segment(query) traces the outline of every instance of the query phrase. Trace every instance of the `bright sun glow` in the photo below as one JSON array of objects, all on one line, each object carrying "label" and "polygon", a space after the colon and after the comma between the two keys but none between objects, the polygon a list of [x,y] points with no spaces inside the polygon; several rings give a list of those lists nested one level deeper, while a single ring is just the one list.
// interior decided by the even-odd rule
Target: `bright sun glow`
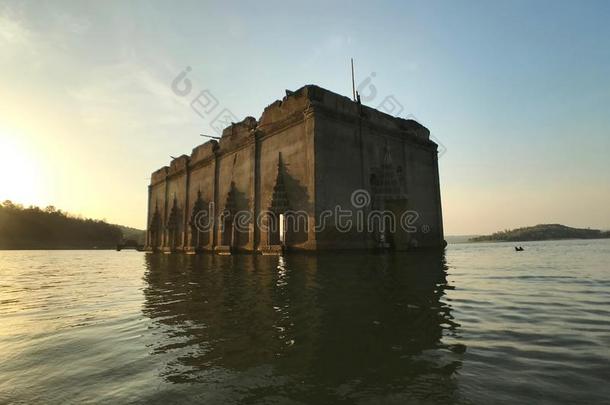
[{"label": "bright sun glow", "polygon": [[28,153],[28,145],[21,141],[15,136],[9,135],[0,129],[0,201],[9,200],[26,205],[36,205],[41,204],[44,191],[44,186],[41,181],[41,174],[40,167],[36,159],[32,159],[32,153]]}]

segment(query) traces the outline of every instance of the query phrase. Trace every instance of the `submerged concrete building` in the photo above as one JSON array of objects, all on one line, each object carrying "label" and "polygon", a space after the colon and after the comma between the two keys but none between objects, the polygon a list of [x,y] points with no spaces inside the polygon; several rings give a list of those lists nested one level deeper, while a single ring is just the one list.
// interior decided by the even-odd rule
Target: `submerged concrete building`
[{"label": "submerged concrete building", "polygon": [[182,155],[152,174],[148,199],[147,249],[153,251],[178,252],[211,252],[226,253],[241,251],[268,253],[284,250],[374,249],[378,248],[404,250],[419,247],[442,247],[444,243],[438,165],[437,144],[430,140],[429,130],[415,121],[394,117],[314,85],[307,85],[266,107],[259,121],[251,116],[224,129],[219,141],[212,140],[194,148],[190,155]]}]

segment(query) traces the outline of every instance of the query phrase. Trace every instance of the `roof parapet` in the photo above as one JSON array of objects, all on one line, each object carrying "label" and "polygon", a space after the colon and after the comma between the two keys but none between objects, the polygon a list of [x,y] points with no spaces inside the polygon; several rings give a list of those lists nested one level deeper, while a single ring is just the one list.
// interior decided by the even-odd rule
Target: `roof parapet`
[{"label": "roof parapet", "polygon": [[318,106],[328,111],[333,111],[346,116],[357,117],[371,124],[402,132],[418,139],[429,140],[430,132],[426,127],[414,120],[396,117],[368,106],[362,105],[348,97],[338,94],[315,85],[308,84],[294,91],[286,90],[286,94],[281,100],[277,100],[266,107],[258,121],[253,117],[249,116],[240,121],[225,128],[219,141],[211,140],[193,149],[190,156],[183,155],[173,160],[169,167],[166,166],[152,173],[151,182],[155,183],[187,167],[210,157],[219,151],[229,151],[247,142],[257,129],[265,130],[265,127],[281,121],[296,114],[301,113],[313,106]]},{"label": "roof parapet", "polygon": [[213,157],[215,153],[218,148],[218,142],[215,140],[210,140],[194,148],[193,149],[189,161],[189,165],[193,165],[199,162]]},{"label": "roof parapet", "polygon": [[183,170],[187,167],[189,159],[189,155],[181,155],[171,161],[168,173],[168,175],[171,175],[175,173],[179,172]]},{"label": "roof parapet", "polygon": [[151,184],[155,184],[166,179],[169,169],[168,165],[163,167],[153,172],[151,176]]},{"label": "roof parapet", "polygon": [[248,140],[258,125],[258,121],[254,117],[248,116],[238,123],[234,123],[223,130],[222,136],[219,142],[219,148],[222,150],[230,150],[240,145]]}]

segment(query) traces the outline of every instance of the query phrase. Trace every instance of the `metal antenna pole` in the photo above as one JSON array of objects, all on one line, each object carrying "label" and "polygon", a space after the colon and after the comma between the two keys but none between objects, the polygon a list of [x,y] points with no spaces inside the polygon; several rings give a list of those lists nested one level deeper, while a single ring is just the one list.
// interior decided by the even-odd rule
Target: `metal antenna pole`
[{"label": "metal antenna pole", "polygon": [[210,138],[216,140],[220,140],[220,137],[208,135],[202,134],[200,134],[200,136]]},{"label": "metal antenna pole", "polygon": [[351,58],[351,72],[352,84],[353,96],[353,100],[356,101],[356,95],[355,84],[354,65],[353,58]]}]

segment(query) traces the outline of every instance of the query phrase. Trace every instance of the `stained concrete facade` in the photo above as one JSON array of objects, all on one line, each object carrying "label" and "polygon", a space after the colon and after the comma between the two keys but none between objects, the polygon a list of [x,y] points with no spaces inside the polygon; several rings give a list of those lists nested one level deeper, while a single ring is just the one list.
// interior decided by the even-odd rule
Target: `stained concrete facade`
[{"label": "stained concrete facade", "polygon": [[[194,148],[190,155],[182,155],[152,174],[148,202],[147,250],[155,251],[214,252],[225,253],[242,251],[267,253],[283,250],[367,249],[386,248],[402,250],[418,247],[444,247],[437,152],[437,144],[430,140],[428,129],[414,121],[394,117],[313,85],[307,85],[266,107],[259,121],[250,117],[225,129],[219,142],[212,140]],[[395,226],[378,227],[380,223],[388,224],[381,213],[394,213]]]}]

